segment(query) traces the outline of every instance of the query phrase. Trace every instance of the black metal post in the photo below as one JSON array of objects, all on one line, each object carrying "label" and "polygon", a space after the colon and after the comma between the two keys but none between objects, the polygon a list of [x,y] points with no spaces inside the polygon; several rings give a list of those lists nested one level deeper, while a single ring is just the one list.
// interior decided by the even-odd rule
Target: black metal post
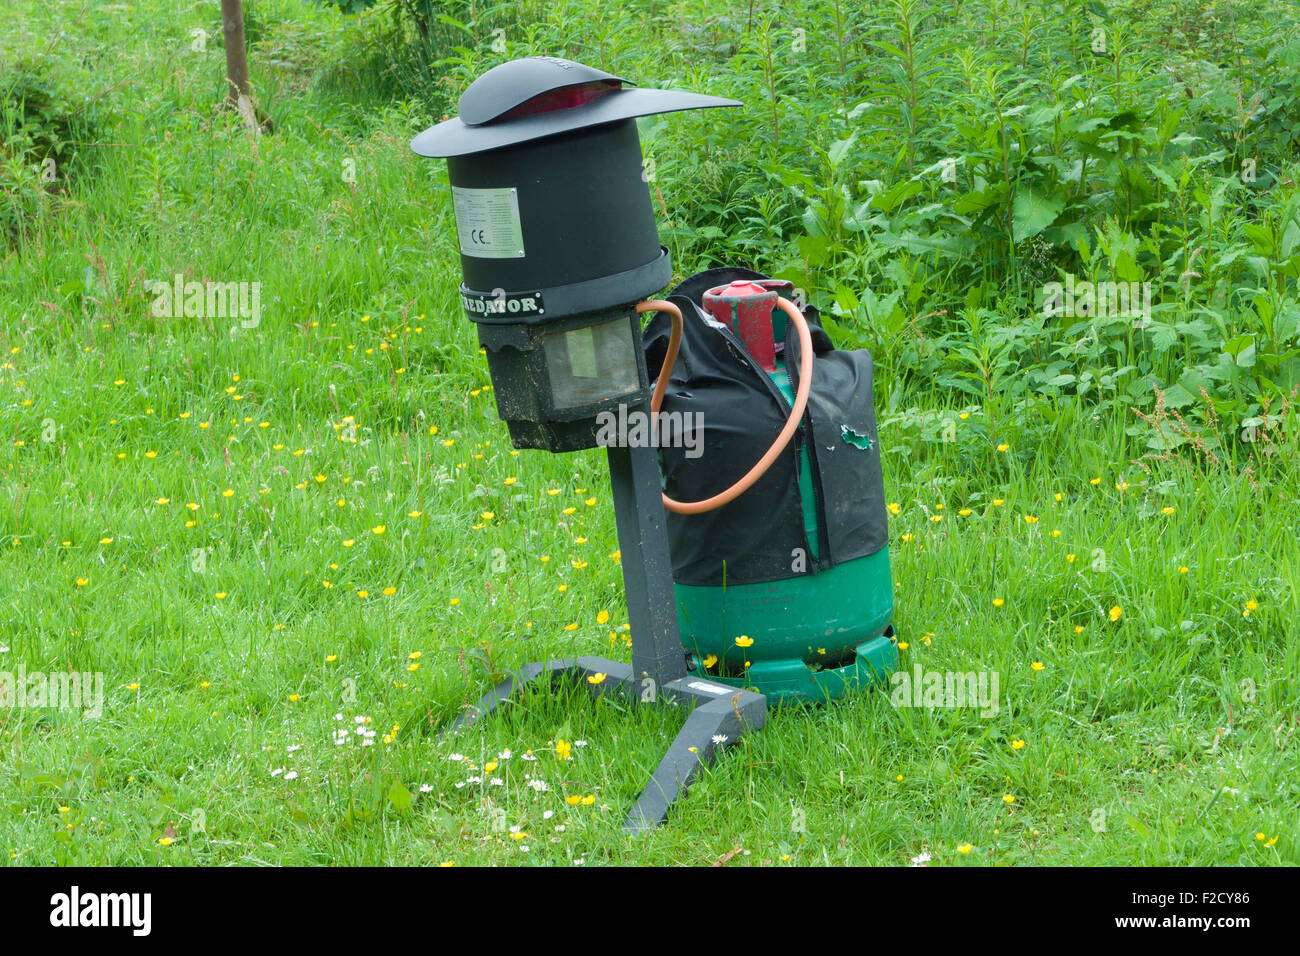
[{"label": "black metal post", "polygon": [[657,451],[651,447],[612,447],[607,448],[623,577],[631,630],[633,675],[640,681],[653,680],[644,686],[653,694],[668,682],[686,676],[685,655],[679,636]]}]

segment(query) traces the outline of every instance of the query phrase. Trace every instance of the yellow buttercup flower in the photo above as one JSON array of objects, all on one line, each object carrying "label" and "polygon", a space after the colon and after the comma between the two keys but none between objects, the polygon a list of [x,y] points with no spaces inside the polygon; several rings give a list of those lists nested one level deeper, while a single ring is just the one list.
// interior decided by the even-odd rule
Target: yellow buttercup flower
[{"label": "yellow buttercup flower", "polygon": [[752,646],[754,642],[752,638],[743,635],[735,638],[735,643],[738,647],[745,648]]}]

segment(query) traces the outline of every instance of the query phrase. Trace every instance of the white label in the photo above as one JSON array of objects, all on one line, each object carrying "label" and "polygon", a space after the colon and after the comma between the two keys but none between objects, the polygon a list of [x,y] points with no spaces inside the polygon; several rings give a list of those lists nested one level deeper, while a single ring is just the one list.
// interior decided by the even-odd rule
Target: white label
[{"label": "white label", "polygon": [[518,202],[517,190],[513,188],[469,188],[452,186],[455,219],[457,223],[460,249],[463,255],[489,259],[520,258],[525,256]]},{"label": "white label", "polygon": [[575,329],[565,334],[570,362],[570,370],[575,377],[592,378],[598,377],[594,336],[591,327]]},{"label": "white label", "polygon": [[691,688],[705,692],[715,694],[720,694],[727,693],[731,688],[711,684],[698,681],[692,681],[687,685]]}]

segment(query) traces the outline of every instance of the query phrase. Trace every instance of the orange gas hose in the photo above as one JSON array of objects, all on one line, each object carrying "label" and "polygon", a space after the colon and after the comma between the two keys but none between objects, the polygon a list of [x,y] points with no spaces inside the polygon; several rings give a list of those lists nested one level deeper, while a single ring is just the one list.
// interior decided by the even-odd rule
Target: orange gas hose
[{"label": "orange gas hose", "polygon": [[[811,385],[813,354],[810,332],[802,313],[788,300],[778,297],[777,304],[789,316],[799,336],[800,348],[799,381],[790,414],[783,428],[770,448],[747,473],[730,487],[709,498],[693,502],[682,502],[663,495],[665,509],[681,514],[700,514],[725,505],[745,492],[763,475],[788,444],[803,417]],[[664,300],[647,300],[637,305],[637,312],[668,311],[672,320],[671,335],[663,363],[651,400],[651,413],[658,415],[682,337],[682,314],[676,306]]]}]

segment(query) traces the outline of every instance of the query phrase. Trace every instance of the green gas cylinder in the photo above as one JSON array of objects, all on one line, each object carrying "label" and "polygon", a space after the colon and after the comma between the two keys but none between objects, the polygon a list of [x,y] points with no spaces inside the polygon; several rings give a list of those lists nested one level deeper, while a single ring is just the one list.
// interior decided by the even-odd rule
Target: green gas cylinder
[{"label": "green gas cylinder", "polygon": [[[871,685],[883,686],[897,666],[898,653],[889,628],[893,612],[892,581],[887,548],[818,572],[811,561],[803,573],[793,571],[789,578],[758,583],[711,586],[674,583],[681,640],[692,655],[696,671],[724,684],[755,689],[775,700],[828,700]],[[731,326],[739,341],[783,396],[787,414],[793,403],[795,391],[783,360],[773,346],[785,340],[786,316],[773,308],[777,295],[761,283],[744,281],[709,290],[704,297],[704,309]],[[816,492],[808,448],[801,448],[798,484],[807,539],[816,559],[820,537]]]}]

